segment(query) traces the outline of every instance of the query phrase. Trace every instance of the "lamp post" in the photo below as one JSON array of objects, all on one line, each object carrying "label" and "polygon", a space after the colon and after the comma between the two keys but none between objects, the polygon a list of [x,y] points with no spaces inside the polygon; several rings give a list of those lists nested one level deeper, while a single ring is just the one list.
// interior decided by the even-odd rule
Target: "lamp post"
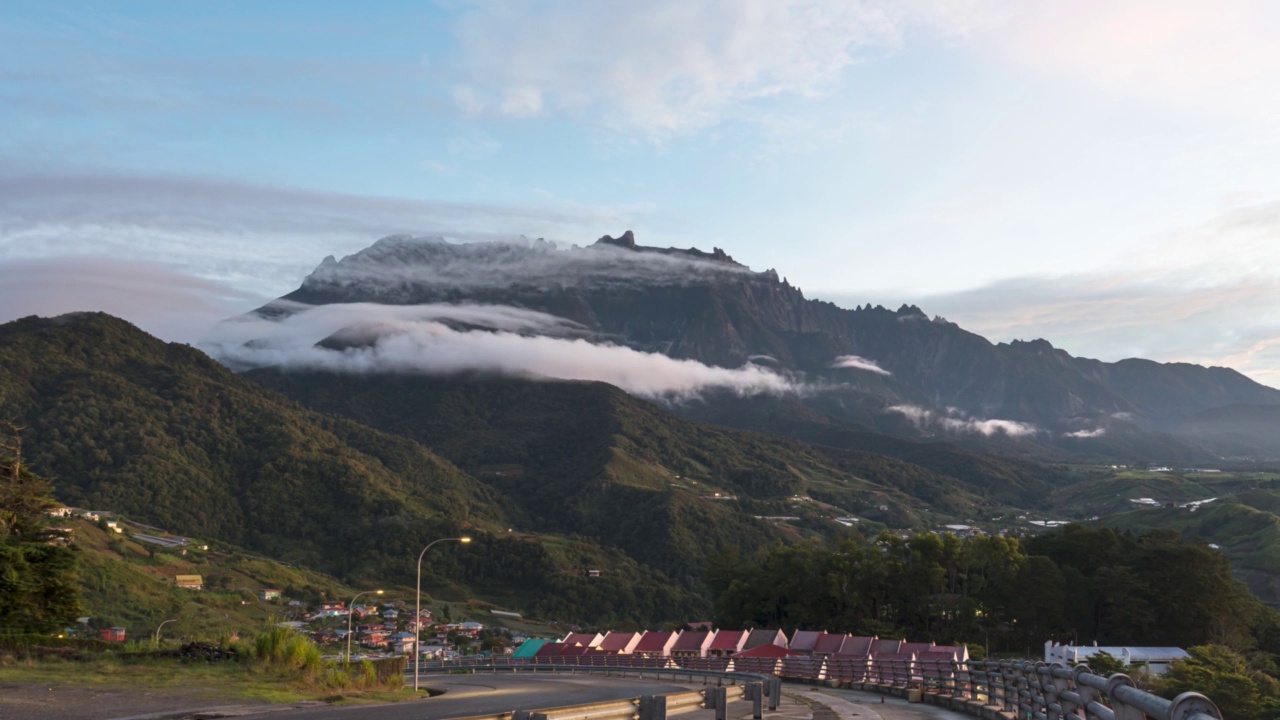
[{"label": "lamp post", "polygon": [[419,681],[421,654],[420,644],[421,626],[421,583],[422,561],[427,551],[434,545],[441,542],[456,541],[465,544],[471,542],[471,537],[463,536],[464,537],[438,539],[428,544],[420,553],[417,565],[417,590],[414,623],[415,630],[413,652],[414,650],[414,689],[416,693],[419,688]]},{"label": "lamp post", "polygon": [[154,643],[158,649],[159,644],[160,634],[162,628],[167,624],[176,620],[174,619],[169,619],[162,622],[157,628],[155,632],[154,639]]},{"label": "lamp post", "polygon": [[366,594],[370,594],[383,595],[383,589],[378,589],[373,591],[364,591],[356,594],[352,599],[347,609],[348,613],[348,624],[346,661],[349,666],[351,658],[351,641],[352,627],[351,618],[355,601],[359,597]]}]

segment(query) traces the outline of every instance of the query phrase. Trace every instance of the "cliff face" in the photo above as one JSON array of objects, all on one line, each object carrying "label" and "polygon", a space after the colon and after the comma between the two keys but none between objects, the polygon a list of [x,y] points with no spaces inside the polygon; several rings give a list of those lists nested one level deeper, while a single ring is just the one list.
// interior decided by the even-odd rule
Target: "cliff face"
[{"label": "cliff face", "polygon": [[[524,307],[567,318],[589,329],[597,339],[727,368],[754,362],[839,381],[883,400],[957,408],[968,414],[1052,425],[1072,420],[1134,415],[1159,422],[1225,405],[1280,404],[1280,394],[1229,369],[1134,360],[1106,363],[1072,356],[1042,340],[996,344],[912,306],[846,308],[807,297],[772,271],[753,272],[717,247],[713,252],[640,246],[630,231],[617,238],[606,236],[589,247],[560,250],[545,242],[457,245],[437,239],[387,238],[342,261],[327,260],[287,299],[311,304],[340,302],[421,303],[478,303]],[[838,358],[851,355],[874,362],[888,374],[832,367]]]}]

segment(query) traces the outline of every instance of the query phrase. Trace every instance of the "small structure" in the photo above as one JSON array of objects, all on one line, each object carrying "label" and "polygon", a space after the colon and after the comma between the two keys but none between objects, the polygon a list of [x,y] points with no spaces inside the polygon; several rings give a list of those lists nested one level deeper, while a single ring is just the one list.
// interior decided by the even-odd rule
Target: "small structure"
[{"label": "small structure", "polygon": [[1172,661],[1189,657],[1185,649],[1173,647],[1105,646],[1063,646],[1046,640],[1045,647],[1045,663],[1060,662],[1067,665],[1073,665],[1088,662],[1088,658],[1100,652],[1104,652],[1120,660],[1125,667],[1142,666],[1155,675],[1163,674]]},{"label": "small structure", "polygon": [[788,645],[791,650],[803,653],[812,653],[819,637],[825,634],[825,631],[817,631],[797,630],[793,635]]},{"label": "small structure", "polygon": [[597,633],[570,633],[560,642],[568,646],[577,645],[590,648],[598,647],[604,639],[604,635]]},{"label": "small structure", "polygon": [[621,632],[611,631],[606,635],[601,643],[597,647],[602,651],[611,654],[631,654],[635,649],[641,638],[640,633],[634,632]]},{"label": "small structure", "polygon": [[189,574],[185,575],[175,575],[175,583],[177,587],[190,590],[199,591],[203,589],[203,579],[201,575],[195,574]]},{"label": "small structure", "polygon": [[126,638],[126,628],[122,627],[111,627],[100,630],[100,636],[102,640],[109,642],[124,642]]},{"label": "small structure", "polygon": [[849,636],[846,634],[840,634],[824,633],[816,641],[813,651],[814,657],[824,657],[837,654],[841,649]]},{"label": "small structure", "polygon": [[670,652],[671,657],[681,659],[701,658],[706,657],[707,651],[713,638],[713,633],[706,631],[690,631],[681,632]]},{"label": "small structure", "polygon": [[634,649],[633,654],[640,657],[669,657],[678,637],[677,632],[663,631],[646,631]]},{"label": "small structure", "polygon": [[786,648],[788,643],[785,634],[779,629],[755,629],[750,632],[743,647],[744,650],[749,650],[767,644],[775,645],[779,647]]},{"label": "small structure", "polygon": [[258,594],[261,600],[266,601],[278,600],[282,598],[282,590],[275,588],[265,588],[260,590]]},{"label": "small structure", "polygon": [[707,657],[720,657],[725,658],[730,657],[742,651],[747,639],[748,631],[740,630],[722,630],[716,632],[707,652]]},{"label": "small structure", "polygon": [[512,655],[512,659],[528,659],[533,658],[540,648],[549,641],[543,638],[528,638],[518,646]]}]

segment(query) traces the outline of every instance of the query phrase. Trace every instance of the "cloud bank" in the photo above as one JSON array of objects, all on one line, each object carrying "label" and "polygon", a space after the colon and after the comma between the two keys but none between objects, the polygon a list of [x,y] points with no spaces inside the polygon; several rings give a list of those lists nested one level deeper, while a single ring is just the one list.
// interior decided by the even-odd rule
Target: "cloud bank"
[{"label": "cloud bank", "polygon": [[[733,369],[711,367],[692,360],[680,360],[615,345],[595,343],[571,335],[579,329],[573,322],[549,315],[503,306],[447,305],[389,306],[370,304],[321,305],[272,320],[251,315],[221,324],[199,347],[234,367],[274,367],[353,372],[410,372],[439,375],[481,371],[526,378],[606,382],[645,398],[684,400],[714,389],[749,395],[797,392],[797,387],[784,376],[752,364]],[[455,329],[458,322],[487,329]],[[550,331],[564,336],[525,334]]]},{"label": "cloud bank", "polygon": [[904,404],[888,407],[885,412],[901,415],[921,430],[937,429],[950,433],[980,434],[988,437],[1001,434],[1011,437],[1022,437],[1034,435],[1039,431],[1033,424],[1001,419],[979,419],[970,417],[956,408],[948,408],[946,412],[937,412],[916,406]]}]

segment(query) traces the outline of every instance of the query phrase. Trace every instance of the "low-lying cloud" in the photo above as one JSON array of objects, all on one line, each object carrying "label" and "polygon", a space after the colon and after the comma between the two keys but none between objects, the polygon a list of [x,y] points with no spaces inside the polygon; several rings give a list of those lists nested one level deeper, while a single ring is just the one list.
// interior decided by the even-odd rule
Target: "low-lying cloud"
[{"label": "low-lying cloud", "polygon": [[[647,398],[683,400],[710,390],[727,390],[744,395],[796,393],[797,389],[790,379],[752,363],[739,368],[722,368],[568,336],[578,330],[575,324],[554,316],[501,306],[448,305],[390,306],[370,304],[338,304],[318,306],[275,319],[249,315],[220,325],[200,346],[219,360],[238,367],[275,367],[351,372],[410,372],[439,375],[478,371],[539,379],[598,381],[615,385],[630,393]],[[330,342],[338,333],[363,338],[363,342],[336,347]],[[450,324],[460,322],[492,329],[460,330]],[[527,334],[549,330],[566,335]]]},{"label": "low-lying cloud", "polygon": [[1011,437],[1023,437],[1036,434],[1039,430],[1034,425],[1011,420],[997,419],[980,419],[971,417],[956,408],[949,408],[944,412],[938,412],[913,405],[904,404],[887,407],[885,412],[900,414],[919,429],[939,429],[946,432],[959,434],[964,433],[980,434],[988,437],[1001,434]]},{"label": "low-lying cloud", "polygon": [[1101,427],[1098,428],[1081,430],[1064,433],[1064,437],[1080,439],[1088,439],[1101,437],[1106,434],[1106,429]]},{"label": "low-lying cloud", "polygon": [[839,368],[863,370],[888,376],[892,374],[889,371],[879,366],[875,361],[855,355],[845,355],[836,357],[828,366],[832,368]]}]

